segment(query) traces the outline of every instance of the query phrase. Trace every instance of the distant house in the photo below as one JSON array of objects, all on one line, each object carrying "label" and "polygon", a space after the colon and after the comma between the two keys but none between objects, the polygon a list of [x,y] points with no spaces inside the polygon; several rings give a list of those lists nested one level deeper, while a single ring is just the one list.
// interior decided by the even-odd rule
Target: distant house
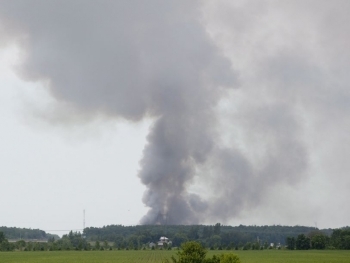
[{"label": "distant house", "polygon": [[165,243],[166,245],[170,245],[173,243],[166,237],[160,237],[160,239],[157,244],[159,248],[160,247],[164,247]]}]

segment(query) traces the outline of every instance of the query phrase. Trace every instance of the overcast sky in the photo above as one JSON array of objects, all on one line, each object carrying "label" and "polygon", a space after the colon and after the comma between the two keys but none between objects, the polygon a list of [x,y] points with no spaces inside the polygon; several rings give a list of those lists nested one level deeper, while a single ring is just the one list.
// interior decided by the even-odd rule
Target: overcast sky
[{"label": "overcast sky", "polygon": [[350,34],[349,1],[127,1],[32,1],[0,0],[0,168],[1,202],[0,225],[43,229],[53,233],[63,234],[52,230],[82,229],[83,225],[83,210],[86,209],[86,225],[99,227],[110,224],[134,225],[140,223],[159,223],[159,215],[167,215],[172,223],[197,223],[305,225],[323,228],[349,225],[350,171],[350,86]]}]

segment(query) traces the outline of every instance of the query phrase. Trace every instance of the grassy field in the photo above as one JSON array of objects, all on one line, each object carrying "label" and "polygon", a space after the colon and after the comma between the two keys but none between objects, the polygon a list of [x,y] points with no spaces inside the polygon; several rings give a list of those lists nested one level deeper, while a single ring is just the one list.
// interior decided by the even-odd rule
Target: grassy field
[{"label": "grassy field", "polygon": [[[84,251],[66,251],[58,252],[0,252],[0,262],[9,263],[69,263],[73,262],[92,263],[112,263],[116,262],[129,263],[135,262],[146,263],[161,263],[163,258],[169,258],[177,251]],[[316,251],[312,250],[308,251],[297,251],[275,250],[266,250],[262,251],[232,251],[240,257],[242,263],[327,263],[350,263],[350,251]],[[215,254],[221,254],[221,251],[209,251],[207,256],[211,256]],[[222,253],[228,253],[228,251],[222,251]]]}]

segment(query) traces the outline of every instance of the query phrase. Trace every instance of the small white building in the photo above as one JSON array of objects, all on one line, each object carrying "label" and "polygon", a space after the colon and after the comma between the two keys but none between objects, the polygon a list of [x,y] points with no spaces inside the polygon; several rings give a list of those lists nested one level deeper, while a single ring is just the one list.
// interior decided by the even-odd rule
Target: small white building
[{"label": "small white building", "polygon": [[164,247],[164,244],[170,245],[173,243],[166,237],[160,237],[160,240],[158,242],[158,247]]}]

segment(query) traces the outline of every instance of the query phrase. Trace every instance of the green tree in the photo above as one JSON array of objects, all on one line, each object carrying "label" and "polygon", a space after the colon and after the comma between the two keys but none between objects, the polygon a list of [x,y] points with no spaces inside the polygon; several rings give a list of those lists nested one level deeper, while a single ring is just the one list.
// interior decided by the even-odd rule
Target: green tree
[{"label": "green tree", "polygon": [[335,248],[340,249],[350,249],[350,229],[338,229],[334,230],[331,236],[331,243]]},{"label": "green tree", "polygon": [[249,250],[253,247],[252,246],[251,242],[247,242],[243,247],[243,250]]},{"label": "green tree", "polygon": [[138,236],[136,235],[131,235],[128,239],[128,245],[129,249],[131,249],[138,248],[139,244],[138,240]]},{"label": "green tree", "polygon": [[230,242],[228,246],[225,248],[228,250],[232,250],[236,247],[235,246],[234,242]]},{"label": "green tree", "polygon": [[26,246],[26,250],[31,251],[32,251],[33,247],[33,242],[28,242]]},{"label": "green tree", "polygon": [[287,249],[292,250],[294,250],[296,245],[296,242],[294,237],[287,237],[286,241]]},{"label": "green tree", "polygon": [[187,236],[186,235],[181,233],[177,233],[177,235],[176,233],[172,241],[174,246],[179,246],[183,243],[187,242],[188,240]]},{"label": "green tree", "polygon": [[216,223],[214,227],[214,235],[220,235],[221,231],[221,224],[220,223]]},{"label": "green tree", "polygon": [[4,241],[6,240],[4,233],[1,231],[0,232],[0,244]]},{"label": "green tree", "polygon": [[190,242],[186,242],[181,245],[181,251],[180,249],[177,253],[178,260],[173,255],[171,259],[175,263],[202,263],[204,260],[207,252],[203,246],[199,243],[194,241],[188,241]]},{"label": "green tree", "polygon": [[124,237],[119,235],[117,235],[114,240],[114,246],[117,248],[121,248],[122,246],[125,242]]},{"label": "green tree", "polygon": [[202,235],[203,238],[207,238],[211,237],[213,231],[212,230],[212,226],[203,226]]},{"label": "green tree", "polygon": [[97,240],[95,243],[95,249],[98,250],[100,249],[100,242]]},{"label": "green tree", "polygon": [[340,249],[341,248],[342,238],[342,230],[340,229],[335,229],[332,234],[331,237],[331,242],[333,246],[337,249]]},{"label": "green tree", "polygon": [[[86,240],[82,235],[80,232],[76,232],[70,231],[68,235],[63,235],[61,239],[56,242],[55,242],[53,238],[48,241],[49,246],[51,249],[55,249],[59,247],[63,250],[68,250],[72,249],[79,250],[85,249],[86,251],[90,246]],[[55,243],[55,245],[51,244]]]},{"label": "green tree", "polygon": [[320,233],[320,234],[315,235],[311,237],[311,245],[313,249],[325,249],[326,247],[327,238],[326,237],[324,234]]},{"label": "green tree", "polygon": [[104,249],[108,249],[109,246],[107,240],[105,240],[103,244],[104,248]]},{"label": "green tree", "polygon": [[27,243],[23,240],[18,240],[20,241],[16,241],[15,245],[17,249],[19,249],[21,252],[24,247],[25,249],[26,244]]},{"label": "green tree", "polygon": [[187,235],[190,240],[197,240],[199,237],[198,230],[199,232],[199,227],[197,226],[191,226],[190,230],[188,234],[189,235]]},{"label": "green tree", "polygon": [[14,244],[9,243],[7,239],[6,240],[5,236],[3,232],[0,232],[0,251],[7,251],[14,250],[15,246]]},{"label": "green tree", "polygon": [[308,250],[310,247],[310,238],[306,237],[304,234],[300,234],[300,236],[299,234],[296,240],[296,249],[301,250]]},{"label": "green tree", "polygon": [[208,241],[209,241],[209,245],[210,247],[219,248],[217,247],[221,246],[221,237],[218,235],[214,235],[210,237]]}]

